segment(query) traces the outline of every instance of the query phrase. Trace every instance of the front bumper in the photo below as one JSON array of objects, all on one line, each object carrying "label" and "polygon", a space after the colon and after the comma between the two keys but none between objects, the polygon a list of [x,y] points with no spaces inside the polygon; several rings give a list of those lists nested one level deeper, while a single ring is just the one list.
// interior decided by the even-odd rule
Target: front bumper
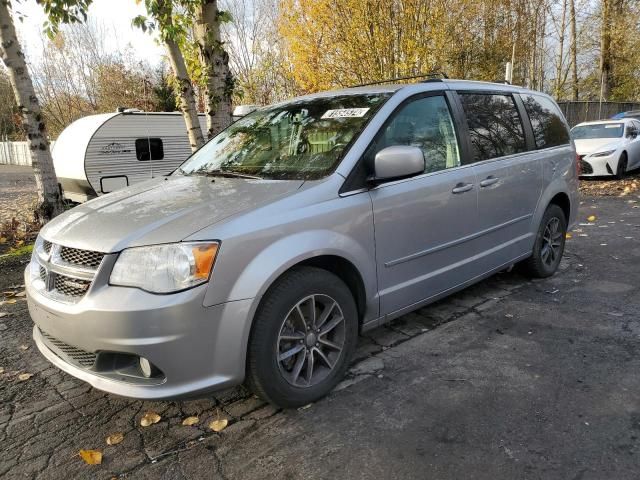
[{"label": "front bumper", "polygon": [[611,155],[602,157],[597,157],[581,156],[582,167],[580,177],[587,177],[608,176],[615,175],[617,169],[619,157],[617,152]]},{"label": "front bumper", "polygon": [[[171,399],[195,395],[241,383],[244,379],[246,350],[250,321],[251,299],[225,303],[209,307],[202,306],[206,285],[172,295],[154,295],[137,289],[105,285],[99,288],[93,288],[76,304],[65,304],[45,296],[31,286],[27,272],[26,287],[29,312],[35,324],[33,334],[35,342],[42,354],[52,363],[62,370],[106,392],[139,399]],[[92,354],[98,358],[136,358],[140,356],[147,358],[163,374],[147,379],[130,368],[109,368],[110,362],[91,362]]]}]

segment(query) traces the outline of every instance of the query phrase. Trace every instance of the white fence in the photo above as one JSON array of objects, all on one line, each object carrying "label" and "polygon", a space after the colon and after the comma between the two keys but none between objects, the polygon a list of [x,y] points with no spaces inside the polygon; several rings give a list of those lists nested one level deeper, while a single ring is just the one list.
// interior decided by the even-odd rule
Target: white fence
[{"label": "white fence", "polygon": [[[0,164],[31,166],[31,159],[28,145],[26,141],[18,141],[12,142],[8,141],[0,142]],[[50,147],[52,147],[55,142],[51,142]]]}]

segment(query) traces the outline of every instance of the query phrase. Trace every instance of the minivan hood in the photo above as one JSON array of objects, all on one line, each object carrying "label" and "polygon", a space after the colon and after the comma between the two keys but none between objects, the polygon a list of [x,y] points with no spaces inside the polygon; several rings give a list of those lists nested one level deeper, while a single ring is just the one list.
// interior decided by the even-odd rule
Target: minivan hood
[{"label": "minivan hood", "polygon": [[622,139],[617,139],[606,138],[602,139],[582,139],[574,140],[576,149],[578,155],[586,155],[602,150],[613,150],[618,148],[622,143]]},{"label": "minivan hood", "polygon": [[127,247],[176,242],[206,227],[245,210],[258,208],[299,189],[303,181],[284,181],[196,176],[171,176],[150,180],[87,202],[68,211],[52,220],[42,229],[41,234],[46,240],[75,248],[105,252],[117,252]]}]

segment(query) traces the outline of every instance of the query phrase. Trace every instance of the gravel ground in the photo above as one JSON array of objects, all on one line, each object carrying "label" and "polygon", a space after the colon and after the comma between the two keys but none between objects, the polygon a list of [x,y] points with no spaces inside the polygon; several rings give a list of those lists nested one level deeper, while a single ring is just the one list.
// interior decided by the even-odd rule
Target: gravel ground
[{"label": "gravel ground", "polygon": [[19,219],[22,221],[32,218],[32,214],[33,206],[36,200],[35,184],[32,167],[5,165],[0,165],[0,225],[14,218]]},{"label": "gravel ground", "polygon": [[[581,224],[572,234],[559,274],[549,279],[532,282],[515,272],[499,274],[443,301],[410,314],[361,338],[358,353],[349,375],[329,397],[304,409],[278,411],[239,388],[201,399],[179,402],[140,402],[104,394],[48,365],[31,341],[31,323],[23,297],[3,293],[5,302],[0,307],[0,440],[0,478],[143,478],[300,479],[304,478],[573,479],[637,479],[640,449],[639,367],[640,211],[635,194],[621,198],[584,197],[580,212]],[[25,259],[12,258],[0,264],[0,292],[20,292]],[[102,451],[102,465],[87,466],[77,453],[83,448]],[[149,410],[162,416],[157,425],[140,427],[141,417]],[[211,419],[228,419],[230,425],[218,434],[207,428]],[[108,447],[105,438],[121,431],[124,441]],[[196,426],[181,425],[186,416],[199,416]],[[24,372],[34,375],[21,382]]]}]

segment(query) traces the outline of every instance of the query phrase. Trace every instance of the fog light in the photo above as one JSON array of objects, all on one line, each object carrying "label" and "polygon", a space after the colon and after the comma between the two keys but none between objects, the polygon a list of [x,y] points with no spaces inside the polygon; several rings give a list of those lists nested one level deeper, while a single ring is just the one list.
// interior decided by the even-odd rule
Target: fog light
[{"label": "fog light", "polygon": [[152,366],[148,359],[141,357],[140,356],[139,361],[140,368],[144,377],[149,378],[151,377],[152,373]]}]

